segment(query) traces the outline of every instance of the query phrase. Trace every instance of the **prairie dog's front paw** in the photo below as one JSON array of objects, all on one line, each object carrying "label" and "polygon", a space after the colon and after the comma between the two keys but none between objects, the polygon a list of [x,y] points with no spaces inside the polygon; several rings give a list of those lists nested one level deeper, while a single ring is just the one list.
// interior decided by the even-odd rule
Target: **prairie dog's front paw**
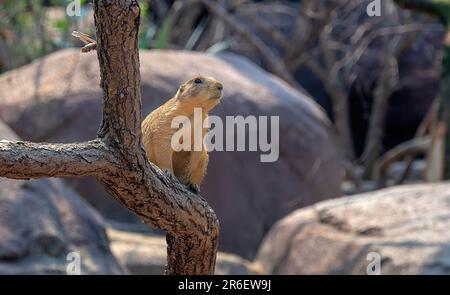
[{"label": "prairie dog's front paw", "polygon": [[198,194],[200,191],[200,186],[196,184],[189,183],[187,186],[188,186],[189,190],[191,190],[193,193]]}]

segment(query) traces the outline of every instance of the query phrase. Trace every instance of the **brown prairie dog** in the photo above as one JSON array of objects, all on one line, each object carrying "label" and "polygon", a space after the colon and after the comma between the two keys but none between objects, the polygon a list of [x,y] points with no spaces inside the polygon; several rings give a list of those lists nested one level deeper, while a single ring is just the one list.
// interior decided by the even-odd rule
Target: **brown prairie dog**
[{"label": "brown prairie dog", "polygon": [[[183,183],[188,185],[193,189],[198,191],[199,187],[205,177],[209,157],[207,151],[202,142],[202,147],[201,151],[194,150],[194,136],[191,136],[191,150],[175,151],[171,146],[172,137],[178,130],[171,127],[172,120],[179,116],[184,116],[189,118],[192,127],[191,134],[193,134],[194,124],[193,120],[195,108],[201,108],[202,112],[202,122],[206,119],[209,111],[219,103],[222,97],[223,84],[215,79],[210,77],[197,76],[186,82],[180,86],[175,96],[149,114],[142,123],[142,138],[148,159],[162,169],[168,171],[174,175]],[[206,134],[207,130],[202,127],[202,140]]]}]

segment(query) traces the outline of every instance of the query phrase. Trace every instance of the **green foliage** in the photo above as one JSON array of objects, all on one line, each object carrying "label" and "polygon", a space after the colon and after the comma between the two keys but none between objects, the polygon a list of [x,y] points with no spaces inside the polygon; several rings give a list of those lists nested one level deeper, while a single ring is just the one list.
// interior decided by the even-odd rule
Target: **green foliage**
[{"label": "green foliage", "polygon": [[139,32],[139,44],[140,48],[147,49],[149,48],[149,45],[156,31],[155,27],[151,21],[149,21],[150,13],[150,9],[146,1],[140,1],[141,15],[141,24]]},{"label": "green foliage", "polygon": [[154,47],[158,49],[163,49],[167,47],[168,42],[173,25],[172,15],[168,15],[165,19],[160,29],[157,34],[156,39],[155,45]]},{"label": "green foliage", "polygon": [[67,19],[63,19],[65,20],[58,20],[54,22],[54,27],[62,31],[68,30],[67,29],[69,24]]},{"label": "green foliage", "polygon": [[[13,68],[26,64],[39,57],[59,49],[79,45],[78,41],[71,37],[71,30],[80,30],[79,25],[86,17],[86,12],[92,9],[92,0],[81,0],[82,12],[82,17],[70,17],[64,12],[70,0],[35,0],[31,1],[25,0],[2,0],[0,4],[0,38],[4,37],[1,31],[6,31],[13,37],[8,40],[0,40],[7,45],[9,60]],[[141,24],[139,34],[140,49],[157,48],[162,49],[168,47],[173,25],[172,17],[168,15],[163,22],[158,24],[154,20],[154,13],[149,6],[150,0],[140,0],[141,14]],[[197,31],[197,35],[192,36],[189,47],[196,42],[204,29],[201,24]],[[0,58],[5,59],[5,54],[1,53]],[[93,34],[92,30],[85,33]],[[0,59],[0,66],[4,64]]]},{"label": "green foliage", "polygon": [[11,39],[7,43],[9,48],[8,53],[10,56],[12,66],[19,66],[45,54],[52,46],[52,42],[48,42],[47,37],[47,33],[41,20],[46,17],[46,9],[43,5],[44,1],[15,1],[7,0],[0,3],[0,9],[1,13],[0,22],[1,28],[6,31],[11,35]]},{"label": "green foliage", "polygon": [[[69,17],[65,10],[70,0],[0,0],[0,38],[5,38],[1,31],[6,32],[12,37],[7,40],[0,40],[7,48],[7,55],[0,51],[0,59],[8,57],[8,62],[12,68],[18,67],[28,63],[39,57],[59,49],[80,45],[78,41],[70,36],[73,30],[86,30],[86,16],[92,9],[92,0],[81,0],[82,12],[82,17]],[[168,48],[174,23],[170,14],[163,19],[159,18],[156,22],[156,12],[151,9],[151,0],[140,0],[141,14],[141,24],[139,34],[139,44],[141,49],[156,48],[161,49]],[[208,18],[201,21],[186,44],[186,49],[193,49],[207,26]],[[0,72],[5,69],[1,68],[5,63],[0,60]],[[89,18],[89,26],[93,28],[92,20]],[[90,29],[84,33],[93,34],[92,29]],[[80,23],[85,26],[80,28]]]}]

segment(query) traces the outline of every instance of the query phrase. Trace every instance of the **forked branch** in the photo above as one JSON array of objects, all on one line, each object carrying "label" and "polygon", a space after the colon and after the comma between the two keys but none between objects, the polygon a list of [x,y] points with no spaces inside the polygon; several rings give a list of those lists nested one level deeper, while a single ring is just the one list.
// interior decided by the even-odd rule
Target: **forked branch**
[{"label": "forked branch", "polygon": [[140,11],[137,0],[95,0],[94,11],[97,40],[96,47],[100,66],[101,84],[103,91],[103,107],[102,122],[96,140],[84,143],[66,144],[39,144],[24,142],[13,142],[1,141],[0,146],[0,176],[19,179],[60,176],[94,176],[105,186],[106,190],[124,206],[137,215],[148,225],[167,231],[168,253],[167,274],[213,274],[218,243],[219,225],[215,213],[204,199],[192,193],[172,176],[163,174],[160,169],[148,161],[141,140],[141,105],[138,38]]}]

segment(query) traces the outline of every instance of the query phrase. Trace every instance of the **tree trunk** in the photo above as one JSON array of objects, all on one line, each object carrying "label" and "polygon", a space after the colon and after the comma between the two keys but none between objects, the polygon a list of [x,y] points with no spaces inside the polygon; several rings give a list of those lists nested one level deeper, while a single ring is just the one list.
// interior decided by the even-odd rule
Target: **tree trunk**
[{"label": "tree trunk", "polygon": [[111,195],[150,226],[162,229],[167,232],[168,254],[167,274],[213,274],[218,243],[219,227],[216,215],[204,199],[194,194],[172,176],[162,173],[160,169],[148,161],[141,140],[141,109],[138,34],[140,19],[140,11],[137,0],[95,0],[94,4],[95,22],[97,38],[97,52],[100,66],[101,84],[103,91],[103,107],[102,122],[98,132],[98,138],[91,142],[72,144],[56,144],[48,145],[23,142],[0,141],[0,176],[19,179],[68,176],[75,177],[88,175],[96,177]]}]

